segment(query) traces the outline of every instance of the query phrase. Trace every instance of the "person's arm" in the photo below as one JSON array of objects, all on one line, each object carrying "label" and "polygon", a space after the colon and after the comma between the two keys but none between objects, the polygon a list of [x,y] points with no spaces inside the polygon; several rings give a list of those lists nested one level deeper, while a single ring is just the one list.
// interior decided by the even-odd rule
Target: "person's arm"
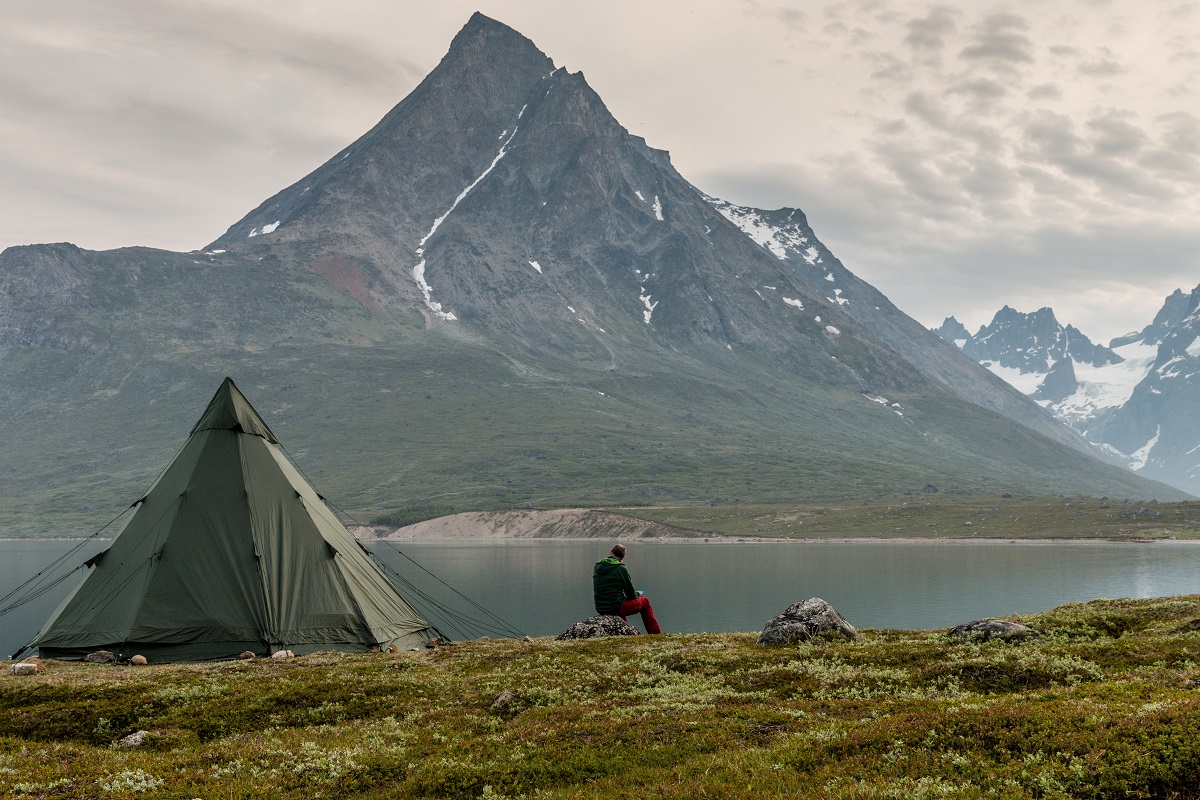
[{"label": "person's arm", "polygon": [[636,599],[638,595],[632,583],[631,577],[627,569],[622,565],[619,571],[621,575],[623,592],[626,599]]}]

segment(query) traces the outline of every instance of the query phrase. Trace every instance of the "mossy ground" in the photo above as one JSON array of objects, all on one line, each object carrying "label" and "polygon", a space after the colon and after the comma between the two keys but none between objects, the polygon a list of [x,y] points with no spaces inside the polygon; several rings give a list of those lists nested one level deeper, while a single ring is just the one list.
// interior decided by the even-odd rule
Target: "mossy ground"
[{"label": "mossy ground", "polygon": [[[471,642],[421,653],[358,655],[321,654],[290,660],[132,667],[55,663],[38,676],[0,676],[0,791],[11,797],[315,798],[320,797],[547,797],[1078,798],[1195,797],[1200,781],[1200,692],[1184,683],[1198,673],[1200,596],[1141,601],[1100,600],[1022,618],[1043,636],[1020,644],[951,641],[944,631],[865,631],[858,642],[825,642],[773,649],[756,647],[754,634],[671,635],[559,643],[551,640]],[[139,728],[151,734],[141,750],[113,746],[116,739]],[[516,696],[504,709],[491,707],[503,689]]]}]

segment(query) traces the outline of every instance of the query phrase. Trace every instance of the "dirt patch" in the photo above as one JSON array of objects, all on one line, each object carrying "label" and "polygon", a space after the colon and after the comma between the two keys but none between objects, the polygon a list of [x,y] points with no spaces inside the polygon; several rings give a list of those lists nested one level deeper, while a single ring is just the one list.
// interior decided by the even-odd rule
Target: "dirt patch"
[{"label": "dirt patch", "polygon": [[616,540],[643,539],[696,538],[705,534],[605,511],[586,509],[560,510],[518,510],[462,513],[416,523],[390,532],[376,530],[390,539],[507,538],[608,539]]},{"label": "dirt patch", "polygon": [[363,268],[344,257],[330,257],[309,265],[309,270],[323,277],[335,288],[348,294],[362,305],[372,316],[379,318],[383,316],[382,309],[371,295],[369,289],[369,277]]}]

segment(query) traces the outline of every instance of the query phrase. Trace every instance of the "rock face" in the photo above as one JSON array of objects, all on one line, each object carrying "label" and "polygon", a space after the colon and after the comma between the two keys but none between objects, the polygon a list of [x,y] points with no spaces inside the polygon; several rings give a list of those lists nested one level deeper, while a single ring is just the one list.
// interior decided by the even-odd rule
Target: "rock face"
[{"label": "rock face", "polygon": [[1001,620],[989,619],[973,621],[959,625],[950,630],[949,635],[955,638],[988,641],[994,639],[1000,639],[1008,641],[1017,641],[1036,636],[1035,632],[1023,624]]},{"label": "rock face", "polygon": [[639,635],[637,630],[619,616],[599,615],[576,623],[556,637],[556,640],[566,640],[615,636]]},{"label": "rock face", "polygon": [[858,635],[856,628],[844,619],[830,604],[819,598],[810,598],[804,601],[794,604],[768,622],[757,641],[758,645],[783,645],[800,643],[819,637],[839,637],[851,640],[856,639]]}]

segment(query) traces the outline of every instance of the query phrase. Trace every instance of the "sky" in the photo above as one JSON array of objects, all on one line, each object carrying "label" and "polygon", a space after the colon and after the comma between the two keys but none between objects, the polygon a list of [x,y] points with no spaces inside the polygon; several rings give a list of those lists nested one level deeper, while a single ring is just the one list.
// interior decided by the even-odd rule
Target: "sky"
[{"label": "sky", "polygon": [[523,32],[560,66],[583,73],[621,123],[653,146],[669,150],[678,170],[705,193],[761,208],[801,207],[818,236],[845,265],[926,326],[953,314],[973,331],[1005,304],[1024,312],[1047,306],[1099,343],[1147,325],[1169,292],[1200,283],[1200,0],[1017,0],[944,3],[909,0],[604,0],[427,0],[292,0],[6,0],[0,35],[0,247],[66,240],[90,250],[139,245],[186,251],[205,246],[263,200],[301,178],[369,129],[437,64],[456,33],[476,9]]}]

